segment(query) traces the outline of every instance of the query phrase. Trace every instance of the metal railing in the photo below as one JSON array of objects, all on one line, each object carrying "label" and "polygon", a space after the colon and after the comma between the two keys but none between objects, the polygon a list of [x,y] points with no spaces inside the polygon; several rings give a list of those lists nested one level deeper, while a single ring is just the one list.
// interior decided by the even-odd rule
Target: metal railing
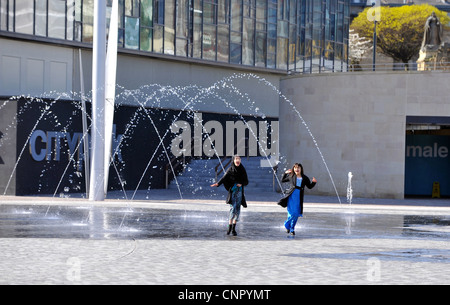
[{"label": "metal railing", "polygon": [[450,62],[442,61],[429,61],[421,64],[415,63],[381,63],[373,65],[374,64],[356,64],[348,66],[348,72],[373,71],[381,71],[385,72],[392,71],[400,71],[416,72],[431,71],[443,71],[450,70]]},{"label": "metal railing", "polygon": [[[240,145],[243,140],[244,144],[249,142],[244,142],[249,139],[247,138],[241,138],[241,140],[234,146],[233,151],[229,151],[226,156],[220,159],[219,163],[215,166],[215,179],[216,183],[219,179],[218,178],[219,174],[220,174],[225,171],[225,169],[229,166],[232,161],[232,157],[228,156],[235,153],[233,152],[237,150],[235,149]],[[277,164],[272,167],[272,183],[273,191],[276,191],[277,182],[277,178],[278,164]],[[249,157],[249,149],[246,145],[245,148],[245,152],[247,152],[247,160]],[[224,165],[225,160],[227,160],[225,164]]]},{"label": "metal railing", "polygon": [[[218,175],[224,171],[231,162],[232,161],[232,157],[230,157],[230,154],[233,155],[239,145],[244,141],[244,145],[245,145],[244,151],[244,156],[249,150],[249,149],[245,144],[249,142],[247,142],[248,138],[246,137],[242,137],[236,144],[233,148],[232,150],[228,151],[226,155],[220,159],[219,163],[215,166],[215,180],[217,183],[218,179]],[[224,166],[223,163],[228,157],[229,159]]]},{"label": "metal railing", "polygon": [[169,185],[169,177],[171,173],[175,176],[179,167],[182,166],[182,170],[184,171],[185,166],[186,162],[186,158],[184,155],[180,158],[181,157],[175,157],[170,160],[168,164],[165,165],[165,188],[168,189]]},{"label": "metal railing", "polygon": [[303,69],[299,68],[294,70],[294,69],[288,71],[288,75],[311,74],[338,73],[366,72],[406,72],[404,71],[413,72],[436,71],[450,71],[450,62],[444,61],[431,61],[422,64],[418,64],[414,62],[406,63],[377,63],[374,65],[369,63],[367,64],[348,64],[348,66],[340,70],[338,69],[332,69],[328,67],[322,67],[320,70],[317,66],[313,69]]},{"label": "metal railing", "polygon": [[[165,188],[168,189],[170,181],[170,176],[171,172],[175,177],[179,171],[178,169],[182,166],[181,171],[184,171],[187,162],[188,162],[193,158],[194,152],[194,145],[191,145],[190,150],[190,156],[187,157],[183,154],[180,158],[180,156],[173,157],[165,166]],[[191,141],[191,143],[194,143],[194,139],[192,136]]]}]

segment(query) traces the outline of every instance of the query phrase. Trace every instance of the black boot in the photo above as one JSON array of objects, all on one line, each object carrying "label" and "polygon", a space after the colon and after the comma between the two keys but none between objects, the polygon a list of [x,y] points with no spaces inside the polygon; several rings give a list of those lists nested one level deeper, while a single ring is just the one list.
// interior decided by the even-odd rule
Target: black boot
[{"label": "black boot", "polygon": [[232,229],[232,224],[229,224],[228,227],[227,235],[229,235],[231,233]]},{"label": "black boot", "polygon": [[233,224],[232,227],[232,232],[233,236],[237,236],[237,233],[235,229],[236,228],[236,224]]}]

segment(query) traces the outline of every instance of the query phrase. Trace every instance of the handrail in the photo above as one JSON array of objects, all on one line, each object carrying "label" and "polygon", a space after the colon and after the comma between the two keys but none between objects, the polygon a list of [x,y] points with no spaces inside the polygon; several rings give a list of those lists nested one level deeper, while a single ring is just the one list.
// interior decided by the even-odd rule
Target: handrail
[{"label": "handrail", "polygon": [[[231,157],[229,156],[224,156],[220,161],[215,167],[215,180],[217,183],[218,179],[218,175],[224,171],[224,170],[232,161]],[[278,170],[278,164],[276,164],[272,167],[272,171],[273,175],[272,177],[273,191],[276,191],[276,181],[277,177],[276,177]],[[244,141],[249,139],[248,138],[244,137],[235,145],[232,152],[234,153],[234,152],[239,144],[244,140]],[[223,161],[227,159],[227,158],[231,158],[226,162],[227,163],[218,170],[219,166],[223,163]],[[229,151],[227,154],[231,153]],[[245,148],[248,150],[248,147]]]},{"label": "handrail", "polygon": [[[183,165],[183,167],[186,163],[186,156],[183,154],[182,158],[173,165],[172,164],[179,158],[181,158],[179,156],[175,156],[171,159],[168,161],[170,162],[165,165],[165,188],[167,189],[169,185],[169,174],[171,170],[175,176],[175,169],[176,169],[181,165]],[[194,147],[194,145],[191,145],[191,156],[193,155]],[[194,143],[194,137],[192,137],[191,140],[191,144]]]},{"label": "handrail", "polygon": [[[218,179],[218,175],[224,171],[224,167],[225,168],[230,164],[232,159],[228,156],[224,156],[220,161],[215,167],[215,180],[217,183]],[[227,163],[223,166],[223,169],[222,166],[218,172],[218,168],[222,163],[224,161],[229,158],[230,158]]]},{"label": "handrail", "polygon": [[[182,159],[178,161],[171,167],[170,165],[174,163],[179,157],[173,157],[165,166],[165,188],[167,189],[169,185],[169,174],[171,170],[175,176],[175,169],[177,169],[180,165],[184,165],[186,164],[186,160],[184,154],[182,158]],[[230,157],[226,155],[220,161],[215,167],[215,176],[217,182],[218,175],[231,163],[231,158],[225,165],[225,166],[218,171],[218,167],[222,164],[224,160],[225,160]],[[243,137],[245,138],[241,138],[239,142],[235,145],[232,152],[234,153],[234,152],[238,146],[239,145],[240,145],[242,141],[248,140],[248,137]],[[191,155],[193,155],[194,145],[191,145]],[[193,143],[194,139],[195,138],[191,138],[191,143]],[[245,147],[246,150],[248,150],[248,147]],[[231,153],[229,151],[227,154]]]},{"label": "handrail", "polygon": [[425,68],[420,68],[418,63],[414,62],[404,63],[377,63],[374,65],[370,63],[364,64],[349,64],[340,70],[336,69],[332,67],[321,66],[320,70],[318,65],[311,68],[299,68],[287,70],[289,75],[306,74],[314,74],[337,73],[369,72],[406,72],[417,73],[435,71],[450,71],[450,62],[445,61],[436,61],[432,60],[423,64]]},{"label": "handrail", "polygon": [[432,60],[430,61],[421,63],[421,64],[413,62],[411,63],[381,63],[373,65],[374,64],[348,64],[348,72],[371,71],[394,71],[401,72],[405,71],[412,72],[435,71],[441,71],[450,70],[450,62],[438,61]]},{"label": "handrail", "polygon": [[167,190],[169,183],[169,173],[171,170],[174,174],[175,176],[175,169],[176,169],[182,164],[184,165],[186,162],[185,157],[183,154],[182,162],[178,161],[172,167],[170,166],[173,162],[179,158],[180,157],[175,157],[170,160],[168,164],[165,165],[165,187]]},{"label": "handrail", "polygon": [[[273,172],[272,179],[273,180],[272,183],[273,191],[276,191],[276,184],[278,169],[278,164],[277,164],[272,167],[272,174]],[[224,169],[220,169],[220,171],[217,171],[218,168],[220,164],[217,164],[215,168],[215,180],[217,183],[218,179],[217,180],[218,176],[223,170]],[[224,168],[226,168],[231,162],[231,157],[228,162],[225,164]],[[222,161],[226,159],[230,157],[226,156],[225,157],[220,160]]]}]

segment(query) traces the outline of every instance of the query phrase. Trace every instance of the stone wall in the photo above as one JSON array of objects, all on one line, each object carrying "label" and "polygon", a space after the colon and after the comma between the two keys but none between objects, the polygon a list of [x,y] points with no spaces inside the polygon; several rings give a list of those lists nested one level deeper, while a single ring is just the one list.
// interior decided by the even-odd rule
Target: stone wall
[{"label": "stone wall", "polygon": [[[336,196],[333,181],[340,196],[346,196],[348,172],[353,172],[352,188],[354,197],[404,198],[405,176],[405,148],[406,116],[450,116],[450,103],[447,90],[450,77],[450,73],[441,71],[427,72],[370,72],[293,76],[282,79],[280,83],[281,90],[289,102],[280,99],[280,152],[288,168],[295,162],[302,162],[306,175],[316,177],[319,182],[314,190],[308,193]],[[300,120],[299,113],[304,120],[305,124]]]}]

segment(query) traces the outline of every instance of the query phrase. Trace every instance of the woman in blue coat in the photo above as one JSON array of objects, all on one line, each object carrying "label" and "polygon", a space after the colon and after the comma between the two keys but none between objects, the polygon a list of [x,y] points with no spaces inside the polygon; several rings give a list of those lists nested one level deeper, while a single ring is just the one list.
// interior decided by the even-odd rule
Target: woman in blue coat
[{"label": "woman in blue coat", "polygon": [[304,192],[305,186],[310,189],[314,187],[317,181],[313,176],[312,182],[303,172],[303,166],[299,163],[295,163],[292,169],[287,170],[284,174],[282,178],[282,182],[290,182],[290,187],[285,194],[283,198],[279,200],[278,205],[283,207],[287,207],[288,216],[284,224],[288,234],[295,235],[295,226],[299,217],[302,217],[303,211],[303,206]]}]

